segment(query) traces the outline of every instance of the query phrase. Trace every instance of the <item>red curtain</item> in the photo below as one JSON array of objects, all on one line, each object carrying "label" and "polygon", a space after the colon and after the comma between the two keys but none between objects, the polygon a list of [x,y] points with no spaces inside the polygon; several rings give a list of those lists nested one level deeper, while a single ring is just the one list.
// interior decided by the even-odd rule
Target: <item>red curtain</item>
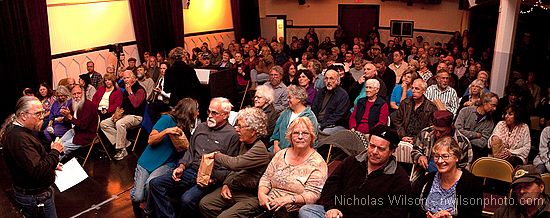
[{"label": "red curtain", "polygon": [[166,56],[171,49],[177,46],[184,46],[183,19],[183,8],[181,0],[170,0],[166,1],[152,0],[129,0],[131,13],[139,51],[141,56],[146,50],[154,53],[159,52],[163,53]]},{"label": "red curtain", "polygon": [[22,91],[25,87],[29,87],[36,91],[38,90],[38,85],[43,82],[47,82],[51,87],[52,70],[50,40],[47,13],[47,6],[45,0],[0,0],[0,35],[0,62],[2,66],[2,73],[0,91],[3,96],[3,102],[9,106],[0,108],[0,119],[13,112],[13,108],[18,98],[22,96]]}]

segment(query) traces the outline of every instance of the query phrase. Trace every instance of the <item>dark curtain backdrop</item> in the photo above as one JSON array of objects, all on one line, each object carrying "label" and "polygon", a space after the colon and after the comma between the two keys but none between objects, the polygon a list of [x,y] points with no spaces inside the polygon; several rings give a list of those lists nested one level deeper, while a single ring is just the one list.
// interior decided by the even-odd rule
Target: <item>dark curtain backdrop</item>
[{"label": "dark curtain backdrop", "polygon": [[183,17],[183,8],[181,0],[170,0],[166,1],[152,0],[129,0],[136,38],[140,55],[141,55],[146,51],[154,52],[152,53],[161,52],[165,57],[171,49],[177,46],[184,46]]},{"label": "dark curtain backdrop", "polygon": [[243,37],[248,40],[259,37],[261,33],[260,25],[259,12],[259,6],[257,0],[249,1],[251,0],[231,0],[232,13],[233,17],[233,23],[235,34],[235,38],[237,42]]},{"label": "dark curtain backdrop", "polygon": [[46,0],[0,0],[0,42],[0,62],[2,66],[0,91],[3,97],[3,105],[8,105],[0,108],[0,118],[2,122],[6,116],[14,112],[15,104],[18,98],[22,96],[22,91],[25,87],[29,87],[36,91],[38,90],[38,85],[43,82],[47,82],[51,87],[52,71],[50,41],[48,24]]}]

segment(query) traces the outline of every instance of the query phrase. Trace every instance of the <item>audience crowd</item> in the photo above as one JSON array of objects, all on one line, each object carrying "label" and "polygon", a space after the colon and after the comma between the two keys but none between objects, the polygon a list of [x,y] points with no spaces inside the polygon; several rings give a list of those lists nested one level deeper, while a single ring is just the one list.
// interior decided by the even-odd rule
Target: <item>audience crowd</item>
[{"label": "audience crowd", "polygon": [[[467,34],[458,32],[446,43],[423,41],[422,35],[412,39],[391,38],[383,43],[377,30],[373,29],[365,39],[356,36],[348,45],[340,29],[334,33],[334,42],[328,36],[321,42],[312,27],[303,38],[293,37],[288,41],[283,38],[242,40],[225,45],[221,42],[215,45],[204,43],[189,53],[180,47],[173,48],[166,58],[146,52],[139,66],[132,57],[119,69],[109,66],[103,75],[95,70],[93,61],[87,62],[87,71],[76,78],[68,78],[54,91],[46,84],[41,84],[36,95],[44,107],[40,139],[49,144],[59,136],[65,149],[60,155],[62,163],[78,148],[88,145],[98,132],[117,151],[113,158],[122,161],[128,154],[127,130],[150,124],[148,143],[137,164],[131,198],[135,216],[148,215],[154,217],[198,216],[211,217],[253,217],[261,214],[277,217],[390,217],[480,217],[483,205],[463,205],[456,197],[482,199],[481,180],[470,172],[470,167],[477,159],[488,156],[504,160],[516,168],[511,188],[514,198],[543,199],[541,204],[504,206],[495,213],[495,217],[508,217],[513,213],[528,217],[546,217],[550,212],[550,199],[545,193],[540,174],[550,172],[550,88],[537,86],[533,72],[513,72],[502,98],[488,90],[492,67],[485,54],[479,54],[470,46]],[[197,88],[201,86],[195,72],[197,68],[228,69],[227,73],[234,73],[236,89],[245,95],[251,90],[255,91],[249,105],[238,107],[225,97],[211,98],[204,123],[200,121]],[[341,159],[336,165],[320,149],[319,140],[342,131],[363,133],[368,141],[362,153]],[[207,183],[197,183],[204,160],[212,160],[214,165]],[[179,148],[174,137],[184,138],[188,147]],[[234,123],[229,119],[231,111],[238,111]],[[410,203],[409,199],[421,199],[420,203]],[[395,203],[390,199],[401,199],[403,203]]]}]

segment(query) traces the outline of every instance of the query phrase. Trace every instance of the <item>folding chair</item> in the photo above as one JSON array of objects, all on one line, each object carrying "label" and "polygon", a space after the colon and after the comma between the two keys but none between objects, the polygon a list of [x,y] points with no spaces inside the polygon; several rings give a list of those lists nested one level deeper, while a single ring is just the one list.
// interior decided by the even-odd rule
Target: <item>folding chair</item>
[{"label": "folding chair", "polygon": [[[477,176],[484,178],[483,184],[485,187],[486,180],[487,178],[502,181],[508,183],[512,183],[512,174],[514,169],[512,165],[508,162],[504,160],[496,158],[490,157],[481,157],[474,162],[471,167],[471,173]],[[493,216],[494,212],[500,205],[484,205],[483,212],[482,210],[484,216]],[[506,196],[492,194],[490,193],[483,193],[484,200],[488,198],[495,199],[506,198]],[[491,200],[487,202],[492,202]]]},{"label": "folding chair", "polygon": [[94,145],[99,142],[102,145],[103,149],[106,153],[109,160],[112,160],[107,149],[106,148],[99,134],[101,120],[98,114],[98,120],[96,132],[96,135],[92,142],[90,143],[88,152],[83,163],[82,162],[82,167],[84,167],[90,154],[92,150]]},{"label": "folding chair", "polygon": [[144,103],[146,104],[145,106],[144,113],[142,121],[139,125],[138,133],[137,134],[135,139],[133,143],[132,152],[134,151],[138,141],[140,135],[143,128],[148,134],[152,131],[152,128],[154,124],[152,123],[150,115],[148,111],[149,111],[149,105],[148,103]]},{"label": "folding chair", "polygon": [[545,193],[548,195],[550,195],[550,173],[544,173],[546,174],[542,174],[542,179],[545,185]]}]

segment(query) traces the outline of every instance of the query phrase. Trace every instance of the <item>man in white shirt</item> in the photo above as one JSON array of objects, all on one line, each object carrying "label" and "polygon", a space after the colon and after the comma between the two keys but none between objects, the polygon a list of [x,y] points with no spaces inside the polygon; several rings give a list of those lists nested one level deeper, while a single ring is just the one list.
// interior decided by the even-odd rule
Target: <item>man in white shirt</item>
[{"label": "man in white shirt", "polygon": [[440,110],[447,110],[456,115],[458,107],[458,97],[456,92],[453,88],[449,86],[450,75],[447,69],[443,69],[438,72],[436,76],[437,84],[432,85],[427,88],[425,95],[429,100],[433,101]]}]

